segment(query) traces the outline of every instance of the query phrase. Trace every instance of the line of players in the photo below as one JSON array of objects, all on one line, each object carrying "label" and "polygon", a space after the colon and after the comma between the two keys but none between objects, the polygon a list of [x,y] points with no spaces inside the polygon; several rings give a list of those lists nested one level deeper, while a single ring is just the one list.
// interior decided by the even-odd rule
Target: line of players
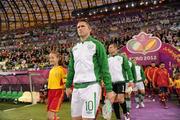
[{"label": "line of players", "polygon": [[129,60],[128,59],[125,53],[119,54],[118,51],[118,47],[116,44],[112,43],[108,46],[109,57],[108,58],[109,70],[111,75],[113,90],[116,94],[116,96],[115,100],[113,104],[113,109],[115,113],[116,117],[117,120],[119,120],[121,119],[120,110],[120,105],[121,107],[124,115],[124,119],[126,120],[130,120],[131,99],[131,94],[132,90],[133,90],[135,94],[136,108],[145,107],[144,102],[145,90],[144,83],[147,84],[147,79],[146,81],[145,75],[143,69],[140,65],[137,64],[135,59]]},{"label": "line of players", "polygon": [[[112,43],[108,47],[109,56],[108,57],[109,71],[111,76],[112,82],[113,90],[116,94],[116,96],[115,100],[113,104],[113,109],[115,113],[116,117],[117,120],[121,120],[120,109],[120,105],[121,107],[124,115],[124,119],[126,120],[130,120],[131,100],[131,92],[133,91],[135,97],[136,107],[137,109],[141,107],[143,108],[145,107],[144,103],[145,91],[145,85],[147,89],[148,87],[148,94],[152,99],[152,101],[155,101],[155,95],[154,90],[158,85],[159,91],[160,102],[164,105],[164,108],[168,108],[166,103],[167,101],[168,92],[168,88],[170,84],[169,79],[169,74],[167,70],[165,68],[165,64],[161,62],[159,67],[160,68],[156,67],[155,63],[152,63],[151,66],[146,68],[144,72],[143,68],[139,65],[137,64],[135,59],[128,60],[128,59],[125,53],[123,53],[119,54],[118,47],[116,44]],[[180,74],[175,81],[174,84],[177,88],[177,94],[180,88],[180,83],[178,79],[180,79]],[[105,90],[104,93],[106,93]],[[103,88],[103,83],[102,86]]]},{"label": "line of players", "polygon": [[[125,120],[130,120],[130,116],[129,114],[131,106],[130,103],[130,94],[131,90],[135,91],[135,100],[137,104],[135,108],[143,107],[145,106],[143,100],[144,100],[145,90],[144,83],[147,84],[147,81],[145,77],[144,72],[141,66],[137,64],[135,59],[132,59],[132,62],[128,60],[126,56],[118,54],[117,44],[110,44],[108,50],[110,54],[108,60],[104,46],[97,40],[90,35],[91,29],[90,25],[85,21],[79,21],[77,25],[77,30],[80,37],[81,42],[74,46],[70,55],[70,59],[66,84],[66,95],[69,97],[72,93],[71,108],[71,115],[73,120],[94,120],[99,104],[101,88],[99,84],[102,79],[106,90],[106,96],[113,104],[114,109],[117,119],[120,119],[119,104],[121,105],[124,114]],[[65,86],[63,80],[65,76],[64,70],[61,66],[62,64],[62,60],[59,54],[55,48],[49,55],[50,63],[54,66],[50,71],[48,82],[48,120],[55,120],[59,119],[56,114],[59,110],[60,104],[62,101]],[[154,86],[158,86],[160,90],[160,100],[167,109],[166,103],[167,99],[167,87],[169,84],[169,75],[165,67],[164,63],[160,63],[160,68],[158,68],[153,76],[154,82],[149,82],[150,85]],[[147,74],[148,72],[151,70],[147,70]],[[71,90],[73,86],[73,91]],[[125,103],[125,98],[127,99]]]},{"label": "line of players", "polygon": [[164,63],[160,63],[159,68],[157,67],[156,66],[154,62],[152,62],[151,66],[146,68],[144,72],[142,66],[138,65],[135,59],[128,60],[128,59],[125,53],[118,54],[118,46],[113,43],[109,45],[108,49],[109,55],[108,60],[109,66],[109,70],[111,75],[113,88],[113,91],[117,94],[115,100],[113,104],[113,108],[116,116],[116,119],[119,120],[121,119],[120,110],[120,105],[121,107],[124,115],[124,119],[126,120],[130,120],[131,99],[131,93],[133,90],[135,98],[136,106],[137,109],[141,107],[143,108],[145,107],[144,103],[145,91],[145,85],[148,90],[149,97],[154,101],[155,101],[155,96],[154,89],[158,88],[159,92],[159,101],[161,102],[165,109],[167,109],[168,88],[171,83],[170,83],[169,79],[170,77]]}]

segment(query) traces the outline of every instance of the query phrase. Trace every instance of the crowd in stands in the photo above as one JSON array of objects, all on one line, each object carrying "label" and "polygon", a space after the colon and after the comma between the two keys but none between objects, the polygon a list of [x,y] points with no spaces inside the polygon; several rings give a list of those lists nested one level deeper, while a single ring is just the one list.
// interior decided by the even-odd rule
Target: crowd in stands
[{"label": "crowd in stands", "polygon": [[[65,68],[68,64],[69,52],[72,46],[77,42],[78,38],[76,31],[76,23],[66,25],[54,25],[46,26],[34,29],[26,30],[19,32],[14,32],[6,34],[0,37],[1,38],[0,49],[0,70],[14,70],[41,69],[45,69],[49,67],[48,60],[48,56],[50,49],[50,45],[57,45],[64,61]],[[141,11],[136,12],[136,11],[129,13],[122,12],[117,15],[113,16],[107,16],[101,19],[94,20],[89,23],[92,25],[92,32],[93,36],[97,38],[103,42],[107,46],[111,42],[118,43],[119,47],[123,47],[132,36],[137,34],[141,31],[144,31],[148,33],[152,33],[155,36],[159,37],[163,42],[168,43],[176,47],[180,46],[179,38],[180,32],[179,34],[180,27],[179,22],[180,18],[179,14],[180,10],[175,9],[171,8],[166,9],[162,8],[157,8],[156,10],[152,9]]]}]

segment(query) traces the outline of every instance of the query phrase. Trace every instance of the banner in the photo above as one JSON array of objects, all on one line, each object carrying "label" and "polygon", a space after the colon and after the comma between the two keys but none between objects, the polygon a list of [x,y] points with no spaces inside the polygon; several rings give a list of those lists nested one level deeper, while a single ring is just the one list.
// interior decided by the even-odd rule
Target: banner
[{"label": "banner", "polygon": [[[36,71],[16,71],[12,72],[15,74],[13,75],[14,74],[8,75],[0,75],[0,84],[29,84],[29,74],[36,73],[34,74],[38,74],[40,75],[32,76],[32,83],[35,84],[43,84],[47,82],[47,79],[49,74],[49,70],[38,70]],[[22,75],[17,75],[20,74]],[[6,73],[5,71],[4,73]]]},{"label": "banner", "polygon": [[153,34],[148,34],[144,32],[140,32],[139,34],[132,37],[132,39],[127,42],[126,46],[121,49],[121,51],[126,53],[129,58],[134,58],[136,59],[138,64],[145,65],[149,65],[152,61],[156,63],[159,63],[159,53],[157,51],[161,48],[162,44],[160,39],[157,37],[151,35]]},{"label": "banner", "polygon": [[129,59],[130,58],[134,58],[136,59],[138,64],[143,65],[143,66],[150,65],[151,62],[155,62],[157,64],[161,63],[159,62],[164,62],[166,65],[166,69],[167,67],[169,71],[171,71],[172,65],[175,64],[180,67],[180,52],[175,48],[169,44],[163,43],[161,41],[158,37],[152,36],[152,34],[148,34],[144,32],[141,32],[137,35],[133,36],[133,38],[127,42],[126,47],[125,45],[122,49],[121,47],[121,51],[126,53]]}]

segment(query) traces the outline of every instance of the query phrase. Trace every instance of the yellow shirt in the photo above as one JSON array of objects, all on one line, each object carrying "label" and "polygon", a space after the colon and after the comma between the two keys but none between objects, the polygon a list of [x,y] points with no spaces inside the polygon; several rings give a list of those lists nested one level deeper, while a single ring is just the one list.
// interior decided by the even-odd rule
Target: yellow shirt
[{"label": "yellow shirt", "polygon": [[63,67],[59,66],[55,66],[57,67],[53,67],[50,71],[49,73],[48,84],[48,89],[64,89],[65,87],[64,82],[63,78],[64,80],[65,74]]},{"label": "yellow shirt", "polygon": [[180,79],[176,80],[174,80],[174,84],[176,88],[180,88]]}]

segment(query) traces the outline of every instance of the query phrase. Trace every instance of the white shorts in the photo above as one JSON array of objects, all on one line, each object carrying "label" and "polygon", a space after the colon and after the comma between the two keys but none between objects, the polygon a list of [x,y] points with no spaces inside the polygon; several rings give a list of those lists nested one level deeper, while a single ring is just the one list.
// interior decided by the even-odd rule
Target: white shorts
[{"label": "white shorts", "polygon": [[143,82],[138,82],[136,83],[135,84],[135,88],[134,86],[133,91],[144,90],[145,89],[144,84]]},{"label": "white shorts", "polygon": [[90,85],[86,88],[76,89],[73,90],[71,104],[71,113],[72,117],[78,117],[82,116],[82,118],[95,118],[96,114],[100,101],[101,88],[99,84],[98,83],[96,84]]}]

